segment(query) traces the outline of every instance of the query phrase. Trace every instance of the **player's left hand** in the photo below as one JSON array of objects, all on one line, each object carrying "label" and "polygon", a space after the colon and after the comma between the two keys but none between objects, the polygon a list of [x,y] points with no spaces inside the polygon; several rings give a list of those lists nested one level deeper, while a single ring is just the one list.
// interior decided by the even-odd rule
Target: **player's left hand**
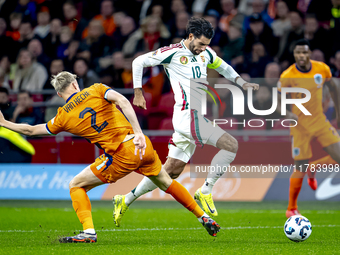
[{"label": "player's left hand", "polygon": [[247,83],[243,84],[242,88],[245,90],[249,89],[247,88],[252,88],[254,90],[258,90],[259,88],[259,84],[253,83]]},{"label": "player's left hand", "polygon": [[139,134],[135,134],[135,136],[133,140],[133,142],[135,145],[135,154],[137,157],[137,152],[139,152],[139,155],[141,160],[145,153],[146,145],[145,137],[143,133]]}]

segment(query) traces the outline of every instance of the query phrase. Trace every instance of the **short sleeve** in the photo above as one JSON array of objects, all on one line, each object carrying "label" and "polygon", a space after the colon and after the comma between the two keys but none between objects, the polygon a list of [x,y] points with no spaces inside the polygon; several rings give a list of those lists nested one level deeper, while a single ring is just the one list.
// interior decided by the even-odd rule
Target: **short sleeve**
[{"label": "short sleeve", "polygon": [[208,61],[208,66],[214,64],[214,62],[215,62],[217,58],[217,54],[216,53],[213,49],[208,46],[206,49],[207,56],[206,57]]},{"label": "short sleeve", "polygon": [[325,71],[325,80],[326,82],[330,80],[332,78],[332,74],[329,66],[325,64],[324,63]]},{"label": "short sleeve", "polygon": [[47,132],[51,135],[56,135],[61,132],[64,131],[63,126],[61,122],[61,119],[58,111],[58,114],[53,118],[49,121],[48,122],[46,125]]},{"label": "short sleeve", "polygon": [[107,93],[110,89],[111,90],[113,89],[108,86],[104,84],[100,83],[97,83],[93,85],[97,93],[102,97],[106,99],[107,99]]}]

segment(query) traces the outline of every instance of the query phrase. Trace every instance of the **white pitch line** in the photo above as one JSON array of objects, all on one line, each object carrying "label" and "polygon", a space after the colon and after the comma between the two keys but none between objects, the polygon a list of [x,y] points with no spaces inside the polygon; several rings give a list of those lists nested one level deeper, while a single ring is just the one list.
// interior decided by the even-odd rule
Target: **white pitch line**
[{"label": "white pitch line", "polygon": [[[97,230],[97,232],[121,232],[140,231],[180,231],[195,230],[199,230],[203,228],[137,228],[135,229],[105,229]],[[269,229],[273,228],[274,229],[279,228],[283,228],[283,226],[238,226],[236,227],[221,227],[222,230],[230,230],[257,229]],[[0,230],[0,233],[6,233],[17,232],[21,233],[36,232],[49,232],[54,231],[52,232],[64,231],[62,230]],[[340,227],[340,225],[313,225],[312,228],[318,227],[322,228],[323,227]]]}]

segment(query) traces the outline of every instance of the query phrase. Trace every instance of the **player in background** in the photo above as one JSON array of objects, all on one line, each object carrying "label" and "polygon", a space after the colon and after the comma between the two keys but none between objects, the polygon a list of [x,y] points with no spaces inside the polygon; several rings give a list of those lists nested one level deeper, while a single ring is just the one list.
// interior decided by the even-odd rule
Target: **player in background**
[{"label": "player in background", "polygon": [[[57,92],[66,102],[64,106],[59,108],[56,116],[46,124],[42,124],[33,126],[25,124],[16,124],[5,120],[0,111],[0,125],[13,131],[32,136],[50,134],[55,135],[63,131],[69,132],[75,135],[83,137],[104,150],[104,154],[97,158],[94,163],[87,167],[72,179],[69,185],[73,207],[83,227],[83,232],[75,236],[61,238],[59,242],[97,242],[97,237],[93,223],[91,211],[91,204],[86,192],[97,186],[107,183],[113,183],[134,171],[146,176],[161,189],[172,196],[180,203],[195,215],[207,230],[210,235],[215,236],[219,229],[219,225],[203,212],[189,193],[181,184],[171,179],[162,167],[161,162],[149,139],[142,132],[131,104],[126,98],[103,84],[95,84],[81,91],[74,75],[68,72],[61,72],[53,78],[51,83]],[[120,106],[128,121],[115,105]]]},{"label": "player in background", "polygon": [[[297,170],[290,176],[289,199],[288,207],[286,213],[287,218],[294,215],[299,215],[297,203],[298,196],[302,186],[303,179],[306,173],[308,174],[308,184],[315,191],[317,187],[317,182],[315,178],[315,171],[311,171],[311,165],[324,164],[340,164],[340,137],[336,130],[329,122],[323,113],[322,102],[322,91],[323,85],[328,86],[335,105],[338,123],[340,120],[340,115],[339,91],[336,85],[332,79],[332,75],[329,67],[322,62],[310,60],[311,51],[308,41],[301,39],[295,44],[294,52],[295,64],[292,65],[281,74],[280,80],[278,86],[279,93],[283,87],[295,87],[304,88],[310,91],[311,95],[311,99],[303,105],[311,114],[311,116],[305,115],[294,104],[291,111],[287,111],[287,117],[291,119],[295,119],[298,123],[296,127],[291,127],[290,132],[292,139],[292,155]],[[313,138],[317,138],[318,141],[329,155],[319,160],[308,162],[312,156],[312,152],[310,143]],[[301,98],[301,93],[291,93],[291,98]],[[279,102],[278,111],[281,111]]]},{"label": "player in background", "polygon": [[[175,131],[169,143],[169,153],[164,168],[173,179],[177,178],[182,172],[195,151],[196,146],[202,147],[205,143],[220,149],[211,162],[211,166],[228,166],[234,159],[239,146],[237,140],[218,126],[215,127],[200,114],[202,95],[207,95],[200,89],[208,89],[201,81],[207,79],[207,68],[214,69],[229,80],[236,83],[245,90],[249,88],[257,90],[260,85],[245,82],[235,70],[220,58],[216,54],[208,45],[214,35],[214,30],[211,24],[203,18],[191,18],[187,24],[186,37],[180,43],[171,45],[140,56],[133,61],[133,74],[134,96],[133,104],[146,110],[146,103],[142,89],[142,83],[143,67],[163,65],[171,84],[175,99],[174,111],[172,120]],[[113,198],[114,208],[114,217],[118,227],[122,217],[130,204],[140,196],[155,189],[155,185],[145,177],[135,189],[126,195],[118,195]],[[199,200],[205,212],[211,216],[218,216],[212,197],[212,189],[217,180],[224,174],[223,170],[209,173],[202,187],[195,192],[195,199]],[[192,80],[197,78],[201,80]]]}]

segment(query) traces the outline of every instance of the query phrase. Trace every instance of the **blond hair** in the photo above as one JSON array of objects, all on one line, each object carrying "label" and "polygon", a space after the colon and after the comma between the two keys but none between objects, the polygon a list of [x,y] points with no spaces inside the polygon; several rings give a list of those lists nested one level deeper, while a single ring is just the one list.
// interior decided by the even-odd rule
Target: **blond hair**
[{"label": "blond hair", "polygon": [[76,81],[77,76],[66,71],[63,71],[54,76],[53,74],[52,78],[51,83],[57,92],[64,92],[67,87],[73,82]]}]

